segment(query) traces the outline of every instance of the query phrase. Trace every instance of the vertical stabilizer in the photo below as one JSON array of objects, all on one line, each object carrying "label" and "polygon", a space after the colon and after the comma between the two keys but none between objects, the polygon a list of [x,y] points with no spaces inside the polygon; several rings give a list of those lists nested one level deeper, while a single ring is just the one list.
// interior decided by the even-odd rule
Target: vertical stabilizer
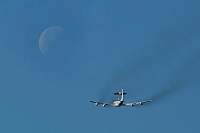
[{"label": "vertical stabilizer", "polygon": [[121,101],[124,101],[124,93],[122,88],[122,94]]}]

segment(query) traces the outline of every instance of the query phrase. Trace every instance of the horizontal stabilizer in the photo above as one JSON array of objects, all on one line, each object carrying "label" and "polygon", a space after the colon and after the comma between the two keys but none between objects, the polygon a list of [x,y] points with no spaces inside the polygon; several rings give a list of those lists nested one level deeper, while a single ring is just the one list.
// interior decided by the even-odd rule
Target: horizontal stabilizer
[{"label": "horizontal stabilizer", "polygon": [[[122,92],[117,92],[115,93],[113,94],[115,95],[122,95]],[[123,92],[123,96],[124,95],[128,93]]]}]

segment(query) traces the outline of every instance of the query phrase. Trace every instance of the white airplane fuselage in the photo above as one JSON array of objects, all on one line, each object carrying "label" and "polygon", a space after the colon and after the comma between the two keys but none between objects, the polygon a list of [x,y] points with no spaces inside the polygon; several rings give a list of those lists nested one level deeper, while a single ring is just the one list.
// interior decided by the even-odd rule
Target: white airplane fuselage
[{"label": "white airplane fuselage", "polygon": [[123,103],[123,101],[119,100],[117,100],[113,102],[113,106],[116,107],[120,107]]},{"label": "white airplane fuselage", "polygon": [[114,107],[119,107],[123,105],[124,99],[124,95],[123,88],[121,94],[121,99],[119,101],[119,99],[114,101],[113,104]]}]

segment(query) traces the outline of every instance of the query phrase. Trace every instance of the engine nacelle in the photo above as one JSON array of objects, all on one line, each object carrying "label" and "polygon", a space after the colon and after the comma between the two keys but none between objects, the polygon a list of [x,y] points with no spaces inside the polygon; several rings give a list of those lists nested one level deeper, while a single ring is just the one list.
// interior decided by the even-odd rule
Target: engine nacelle
[{"label": "engine nacelle", "polygon": [[99,103],[95,103],[95,106],[99,105],[97,104]]},{"label": "engine nacelle", "polygon": [[107,105],[105,104],[101,105],[104,107]]},{"label": "engine nacelle", "polygon": [[135,104],[131,104],[131,107],[135,106],[133,105]]},{"label": "engine nacelle", "polygon": [[138,104],[143,105],[143,103],[141,102]]}]

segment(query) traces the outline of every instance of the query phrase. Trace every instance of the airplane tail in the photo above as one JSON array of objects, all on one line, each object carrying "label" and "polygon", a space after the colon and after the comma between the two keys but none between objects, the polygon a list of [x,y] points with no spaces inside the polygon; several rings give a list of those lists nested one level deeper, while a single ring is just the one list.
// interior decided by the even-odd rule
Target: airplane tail
[{"label": "airplane tail", "polygon": [[122,94],[121,101],[124,101],[124,93],[122,88]]},{"label": "airplane tail", "polygon": [[128,93],[125,93],[125,91],[124,93],[123,88],[121,92],[117,92],[113,94],[116,95],[121,95],[121,101],[124,101],[124,95]]}]

